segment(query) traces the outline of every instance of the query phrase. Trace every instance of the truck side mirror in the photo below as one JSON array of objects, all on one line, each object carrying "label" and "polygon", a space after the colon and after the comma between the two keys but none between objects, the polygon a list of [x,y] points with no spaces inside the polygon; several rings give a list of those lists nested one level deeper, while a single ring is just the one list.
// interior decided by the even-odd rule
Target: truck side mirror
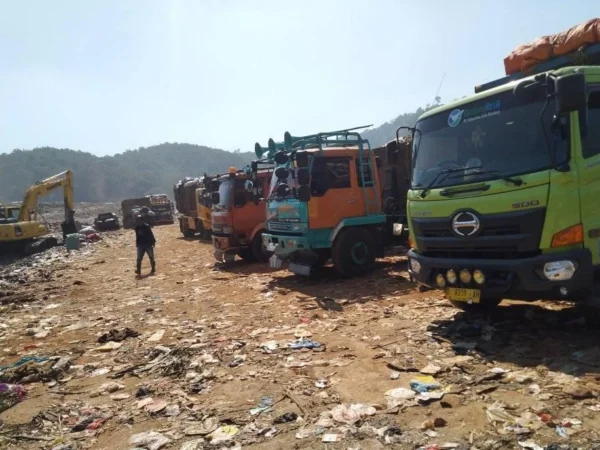
[{"label": "truck side mirror", "polygon": [[251,170],[254,174],[255,173],[258,171],[258,162],[256,161],[252,161],[251,164]]},{"label": "truck side mirror", "polygon": [[254,183],[250,180],[246,180],[244,185],[246,192],[247,192],[251,193],[254,188]]},{"label": "truck side mirror", "polygon": [[307,202],[310,200],[311,196],[310,191],[310,187],[307,185],[303,185],[298,188],[298,197],[301,202]]},{"label": "truck side mirror", "polygon": [[215,180],[211,180],[210,184],[211,190],[216,191],[219,189],[219,182],[216,178]]},{"label": "truck side mirror", "polygon": [[310,177],[309,172],[307,168],[299,168],[297,174],[297,179],[300,186],[304,186],[309,185],[310,181]]},{"label": "truck side mirror", "polygon": [[219,192],[213,192],[211,196],[212,203],[215,205],[219,204],[220,202],[220,197]]},{"label": "truck side mirror", "polygon": [[296,152],[295,157],[296,163],[298,168],[303,168],[308,167],[309,163],[308,153],[305,151],[300,151]]},{"label": "truck side mirror", "polygon": [[587,97],[585,77],[583,73],[575,73],[558,77],[555,81],[556,107],[558,114],[567,114],[571,112],[578,111],[586,108],[587,104]]}]

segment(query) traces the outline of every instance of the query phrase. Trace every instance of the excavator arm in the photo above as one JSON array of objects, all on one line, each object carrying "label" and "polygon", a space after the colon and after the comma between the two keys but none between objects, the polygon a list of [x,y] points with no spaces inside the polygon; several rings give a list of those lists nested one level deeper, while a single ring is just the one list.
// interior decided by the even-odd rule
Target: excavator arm
[{"label": "excavator arm", "polygon": [[72,171],[68,170],[37,183],[28,188],[26,192],[22,203],[18,222],[37,221],[38,202],[39,198],[47,195],[56,189],[63,188],[64,196],[65,218],[65,223],[70,227],[74,227],[74,211],[73,188],[73,176]]}]

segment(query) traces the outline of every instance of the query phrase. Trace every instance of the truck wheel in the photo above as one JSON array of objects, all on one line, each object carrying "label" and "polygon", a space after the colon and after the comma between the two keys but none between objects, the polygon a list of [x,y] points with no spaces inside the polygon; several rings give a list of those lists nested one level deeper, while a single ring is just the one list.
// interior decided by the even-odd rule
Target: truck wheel
[{"label": "truck wheel", "polygon": [[464,311],[476,313],[490,312],[491,311],[498,307],[502,300],[497,298],[486,298],[480,298],[480,303],[476,304],[471,304],[464,302],[455,301],[451,301],[452,305],[456,308]]},{"label": "truck wheel", "polygon": [[364,275],[373,270],[375,260],[376,246],[376,242],[372,234],[366,229],[362,227],[354,227],[342,231],[335,241],[332,253],[332,257],[335,268],[343,277],[351,277]]},{"label": "truck wheel", "polygon": [[201,239],[204,239],[205,232],[204,231],[204,226],[202,222],[199,219],[196,227],[196,233],[198,233],[199,234]]},{"label": "truck wheel", "polygon": [[196,233],[192,230],[186,229],[183,232],[183,236],[186,238],[194,238],[195,234]]},{"label": "truck wheel", "polygon": [[272,252],[267,251],[266,246],[263,246],[262,235],[265,230],[261,230],[256,233],[251,245],[252,251],[256,260],[263,263],[267,263],[272,255]]},{"label": "truck wheel", "polygon": [[246,262],[251,263],[253,263],[257,261],[257,260],[252,250],[252,248],[246,248],[242,250],[237,254]]}]

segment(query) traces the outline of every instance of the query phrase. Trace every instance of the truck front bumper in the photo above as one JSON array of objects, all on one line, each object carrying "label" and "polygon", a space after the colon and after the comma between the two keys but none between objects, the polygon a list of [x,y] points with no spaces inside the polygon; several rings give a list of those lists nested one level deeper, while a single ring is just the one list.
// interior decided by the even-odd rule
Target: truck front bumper
[{"label": "truck front bumper", "polygon": [[239,253],[241,249],[239,241],[234,236],[230,235],[216,235],[212,234],[212,239],[214,251],[214,255],[215,259],[219,262],[233,262],[235,258],[235,255]]},{"label": "truck front bumper", "polygon": [[302,275],[310,275],[313,257],[302,257],[311,254],[308,239],[304,236],[286,236],[263,233],[262,237],[263,243],[268,251],[274,252],[269,261],[269,267],[276,269],[280,269],[285,266],[292,272]]},{"label": "truck front bumper", "polygon": [[[459,287],[475,289],[480,289],[484,297],[520,300],[547,299],[568,299],[570,295],[591,287],[593,283],[593,267],[591,253],[586,249],[575,250],[539,255],[531,258],[505,260],[501,259],[486,260],[482,259],[462,259],[427,257],[412,250],[408,251],[408,268],[411,278],[419,284],[436,289],[440,288],[436,281],[436,277],[441,274],[445,279],[448,270],[453,269],[458,278],[461,270],[466,269],[472,274],[475,270],[479,270],[485,275],[485,281],[481,286],[472,281],[468,284],[462,283],[459,278],[454,284],[446,283],[446,287]],[[544,274],[544,268],[545,264],[559,261],[570,261],[575,265],[576,269],[571,278],[562,280],[550,280]]]}]

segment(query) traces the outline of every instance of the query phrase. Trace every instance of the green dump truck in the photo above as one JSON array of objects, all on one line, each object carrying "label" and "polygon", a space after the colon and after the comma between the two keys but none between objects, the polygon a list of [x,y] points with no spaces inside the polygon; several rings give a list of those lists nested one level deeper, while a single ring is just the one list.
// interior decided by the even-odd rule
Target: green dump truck
[{"label": "green dump truck", "polygon": [[573,53],[539,63],[526,73],[519,72],[475,88],[476,94],[422,114],[413,130],[413,164],[411,186],[407,202],[411,247],[408,256],[409,275],[419,284],[445,290],[446,297],[461,309],[478,309],[496,306],[503,299],[578,299],[587,294],[592,286],[594,270],[600,263],[600,44],[595,43]]}]

